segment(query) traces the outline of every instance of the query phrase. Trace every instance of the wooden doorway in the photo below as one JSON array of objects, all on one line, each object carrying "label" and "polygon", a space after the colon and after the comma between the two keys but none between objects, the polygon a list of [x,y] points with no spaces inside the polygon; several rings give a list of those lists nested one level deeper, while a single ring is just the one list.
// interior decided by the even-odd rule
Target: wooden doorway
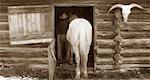
[{"label": "wooden doorway", "polygon": [[[95,41],[94,37],[95,39],[94,34],[95,36],[94,32],[95,34],[94,30],[95,32],[94,28],[95,30],[94,25],[94,19],[93,14],[94,16],[93,10],[94,12],[94,7],[92,6],[54,6],[55,10],[55,38],[57,35],[57,33],[56,33],[59,28],[56,28],[56,25],[59,20],[59,15],[63,12],[61,11],[69,12],[67,13],[73,12],[78,14],[78,17],[85,18],[86,19],[92,24],[93,28],[93,38],[91,47],[89,55],[88,66],[89,67],[94,67],[94,42],[95,44],[94,39]],[[57,47],[56,50],[57,52]]]}]

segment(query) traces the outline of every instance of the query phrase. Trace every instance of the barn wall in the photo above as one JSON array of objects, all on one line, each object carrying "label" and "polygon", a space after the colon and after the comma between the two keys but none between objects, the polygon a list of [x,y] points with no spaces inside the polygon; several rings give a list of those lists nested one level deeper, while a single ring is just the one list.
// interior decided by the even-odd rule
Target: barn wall
[{"label": "barn wall", "polygon": [[[96,44],[95,51],[96,51],[95,56],[95,68],[96,70],[105,69],[113,69],[114,60],[113,59],[114,47],[114,43],[113,39],[115,36],[114,32],[112,30],[112,26],[113,26],[112,22],[114,17],[113,13],[107,14],[108,9],[113,5],[117,3],[121,3],[128,4],[133,2],[137,3],[141,5],[145,8],[145,12],[137,9],[133,9],[133,13],[129,15],[129,21],[125,27],[121,28],[121,35],[123,39],[123,43],[122,45],[123,51],[121,51],[121,54],[123,58],[122,68],[135,67],[150,67],[150,50],[149,52],[150,44],[150,35],[149,37],[150,31],[150,1],[148,0],[54,0],[54,5],[59,4],[80,4],[91,4],[95,6],[95,13],[94,15],[95,19],[94,24],[95,22],[95,46]],[[0,65],[9,65],[7,66],[14,65],[19,65],[22,63],[29,63],[36,64],[38,63],[47,65],[46,64],[48,63],[46,58],[47,56],[43,50],[45,49],[45,45],[41,44],[29,45],[11,46],[9,42],[10,42],[9,37],[8,16],[7,6],[10,5],[23,5],[44,4],[48,4],[50,3],[45,1],[47,0],[41,1],[43,2],[37,1],[29,0],[26,2],[18,0],[2,0],[2,2],[0,5]],[[18,54],[15,52],[17,50]],[[37,56],[34,55],[37,54]],[[24,55],[26,56],[21,56]],[[38,56],[41,55],[43,56]]]},{"label": "barn wall", "polygon": [[[121,54],[123,63],[122,62],[121,68],[127,69],[141,67],[150,67],[150,59],[149,44],[150,40],[149,37],[150,29],[149,31],[150,23],[150,5],[148,0],[117,0],[109,1],[111,0],[106,0],[102,2],[97,2],[96,11],[97,9],[97,14],[95,15],[96,19],[97,31],[97,43],[98,47],[97,52],[97,64],[96,69],[102,69],[101,66],[101,64],[109,64],[111,65],[109,66],[105,65],[103,66],[107,66],[103,68],[111,69],[114,67],[110,64],[114,64],[114,62],[112,58],[114,56],[113,53],[115,52],[114,49],[114,42],[113,38],[117,35],[112,31],[113,29],[113,22],[112,22],[114,18],[113,11],[112,13],[108,15],[107,12],[109,8],[113,5],[117,3],[125,4],[129,4],[133,2],[139,4],[145,8],[145,11],[140,10],[136,9],[132,9],[133,13],[129,15],[128,23],[122,27],[120,28],[121,32],[122,42],[121,46],[122,48]],[[100,60],[103,59],[104,57],[104,60]],[[98,57],[99,56],[101,57]]]},{"label": "barn wall", "polygon": [[42,44],[36,44],[30,45],[32,44],[26,45],[10,45],[10,37],[9,33],[8,16],[8,11],[7,7],[13,5],[34,5],[47,4],[51,4],[46,0],[28,0],[24,2],[24,0],[1,0],[0,7],[0,66],[13,66],[11,67],[27,65],[32,68],[43,69],[48,71],[48,54],[47,49],[49,44],[48,43]]},{"label": "barn wall", "polygon": [[94,66],[97,71],[101,69],[113,69],[113,66],[115,62],[113,59],[114,53],[115,52],[114,49],[115,45],[114,44],[114,40],[113,40],[116,35],[113,31],[113,22],[114,16],[112,11],[110,14],[107,13],[110,7],[113,5],[118,3],[127,4],[134,3],[132,2],[139,4],[145,8],[145,12],[143,9],[143,11],[135,8],[133,9],[132,10],[132,14],[129,15],[129,19],[127,24],[123,27],[122,26],[121,31],[122,43],[121,45],[122,49],[121,53],[123,64],[122,62],[121,68],[129,69],[133,68],[144,67],[150,67],[150,50],[149,52],[150,44],[150,35],[149,37],[150,31],[150,1],[148,0],[74,0],[76,1],[68,0],[54,0],[54,4],[59,4],[64,5],[68,4],[73,5],[85,5],[89,4],[94,5],[95,11],[94,18],[95,16],[95,22],[94,20],[95,26],[94,24],[95,30],[95,51],[96,49],[95,58],[95,66]]}]

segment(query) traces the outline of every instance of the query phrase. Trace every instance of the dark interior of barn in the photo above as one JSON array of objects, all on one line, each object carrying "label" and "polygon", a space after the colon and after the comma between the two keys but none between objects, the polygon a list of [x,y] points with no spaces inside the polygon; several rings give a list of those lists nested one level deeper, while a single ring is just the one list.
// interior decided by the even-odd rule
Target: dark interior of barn
[{"label": "dark interior of barn", "polygon": [[[67,7],[69,6],[66,7],[62,6],[55,6],[55,38],[57,36],[59,32],[58,33],[59,27],[57,27],[57,25],[60,19],[59,20],[59,16],[60,16],[62,12],[72,13],[76,13],[77,14],[79,18],[84,18],[88,20],[92,25],[93,27],[93,7],[91,6],[87,6],[85,7],[81,6],[83,7],[71,6]],[[89,57],[88,60],[88,67],[94,67],[94,52],[93,48],[94,38],[94,27],[93,30],[93,38],[91,47],[90,52],[88,56]],[[56,47],[56,56],[57,54],[57,46]],[[63,51],[63,53],[66,53],[66,51]],[[55,43],[57,44],[57,42]],[[75,61],[74,62],[75,64]]]}]

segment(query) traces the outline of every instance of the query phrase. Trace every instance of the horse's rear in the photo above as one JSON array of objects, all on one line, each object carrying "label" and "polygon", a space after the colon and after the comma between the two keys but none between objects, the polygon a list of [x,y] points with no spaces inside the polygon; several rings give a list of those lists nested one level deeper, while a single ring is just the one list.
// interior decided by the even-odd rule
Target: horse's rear
[{"label": "horse's rear", "polygon": [[82,76],[86,77],[88,76],[87,73],[87,67],[88,55],[90,48],[90,47],[92,40],[92,27],[90,23],[86,20],[82,18],[76,18],[78,19],[74,19],[69,25],[69,28],[67,32],[67,40],[71,43],[73,51],[75,55],[75,59],[77,64],[76,73],[76,78],[80,78],[80,61],[81,63],[81,68],[84,70],[82,70],[84,75]]}]

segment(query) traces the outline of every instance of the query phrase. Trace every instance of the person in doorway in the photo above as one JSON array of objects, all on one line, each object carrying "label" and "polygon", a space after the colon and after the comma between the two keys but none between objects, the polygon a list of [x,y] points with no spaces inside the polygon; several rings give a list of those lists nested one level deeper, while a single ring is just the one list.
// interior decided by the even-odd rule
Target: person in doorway
[{"label": "person in doorway", "polygon": [[70,59],[70,53],[68,53],[69,49],[68,51],[69,47],[66,37],[67,29],[68,29],[70,20],[69,19],[69,14],[65,13],[67,12],[62,12],[60,16],[59,17],[59,21],[57,25],[57,33],[56,31],[57,35],[57,56],[58,64],[62,64],[64,61],[65,59],[65,63],[66,62],[70,64],[72,64],[72,63]]}]

